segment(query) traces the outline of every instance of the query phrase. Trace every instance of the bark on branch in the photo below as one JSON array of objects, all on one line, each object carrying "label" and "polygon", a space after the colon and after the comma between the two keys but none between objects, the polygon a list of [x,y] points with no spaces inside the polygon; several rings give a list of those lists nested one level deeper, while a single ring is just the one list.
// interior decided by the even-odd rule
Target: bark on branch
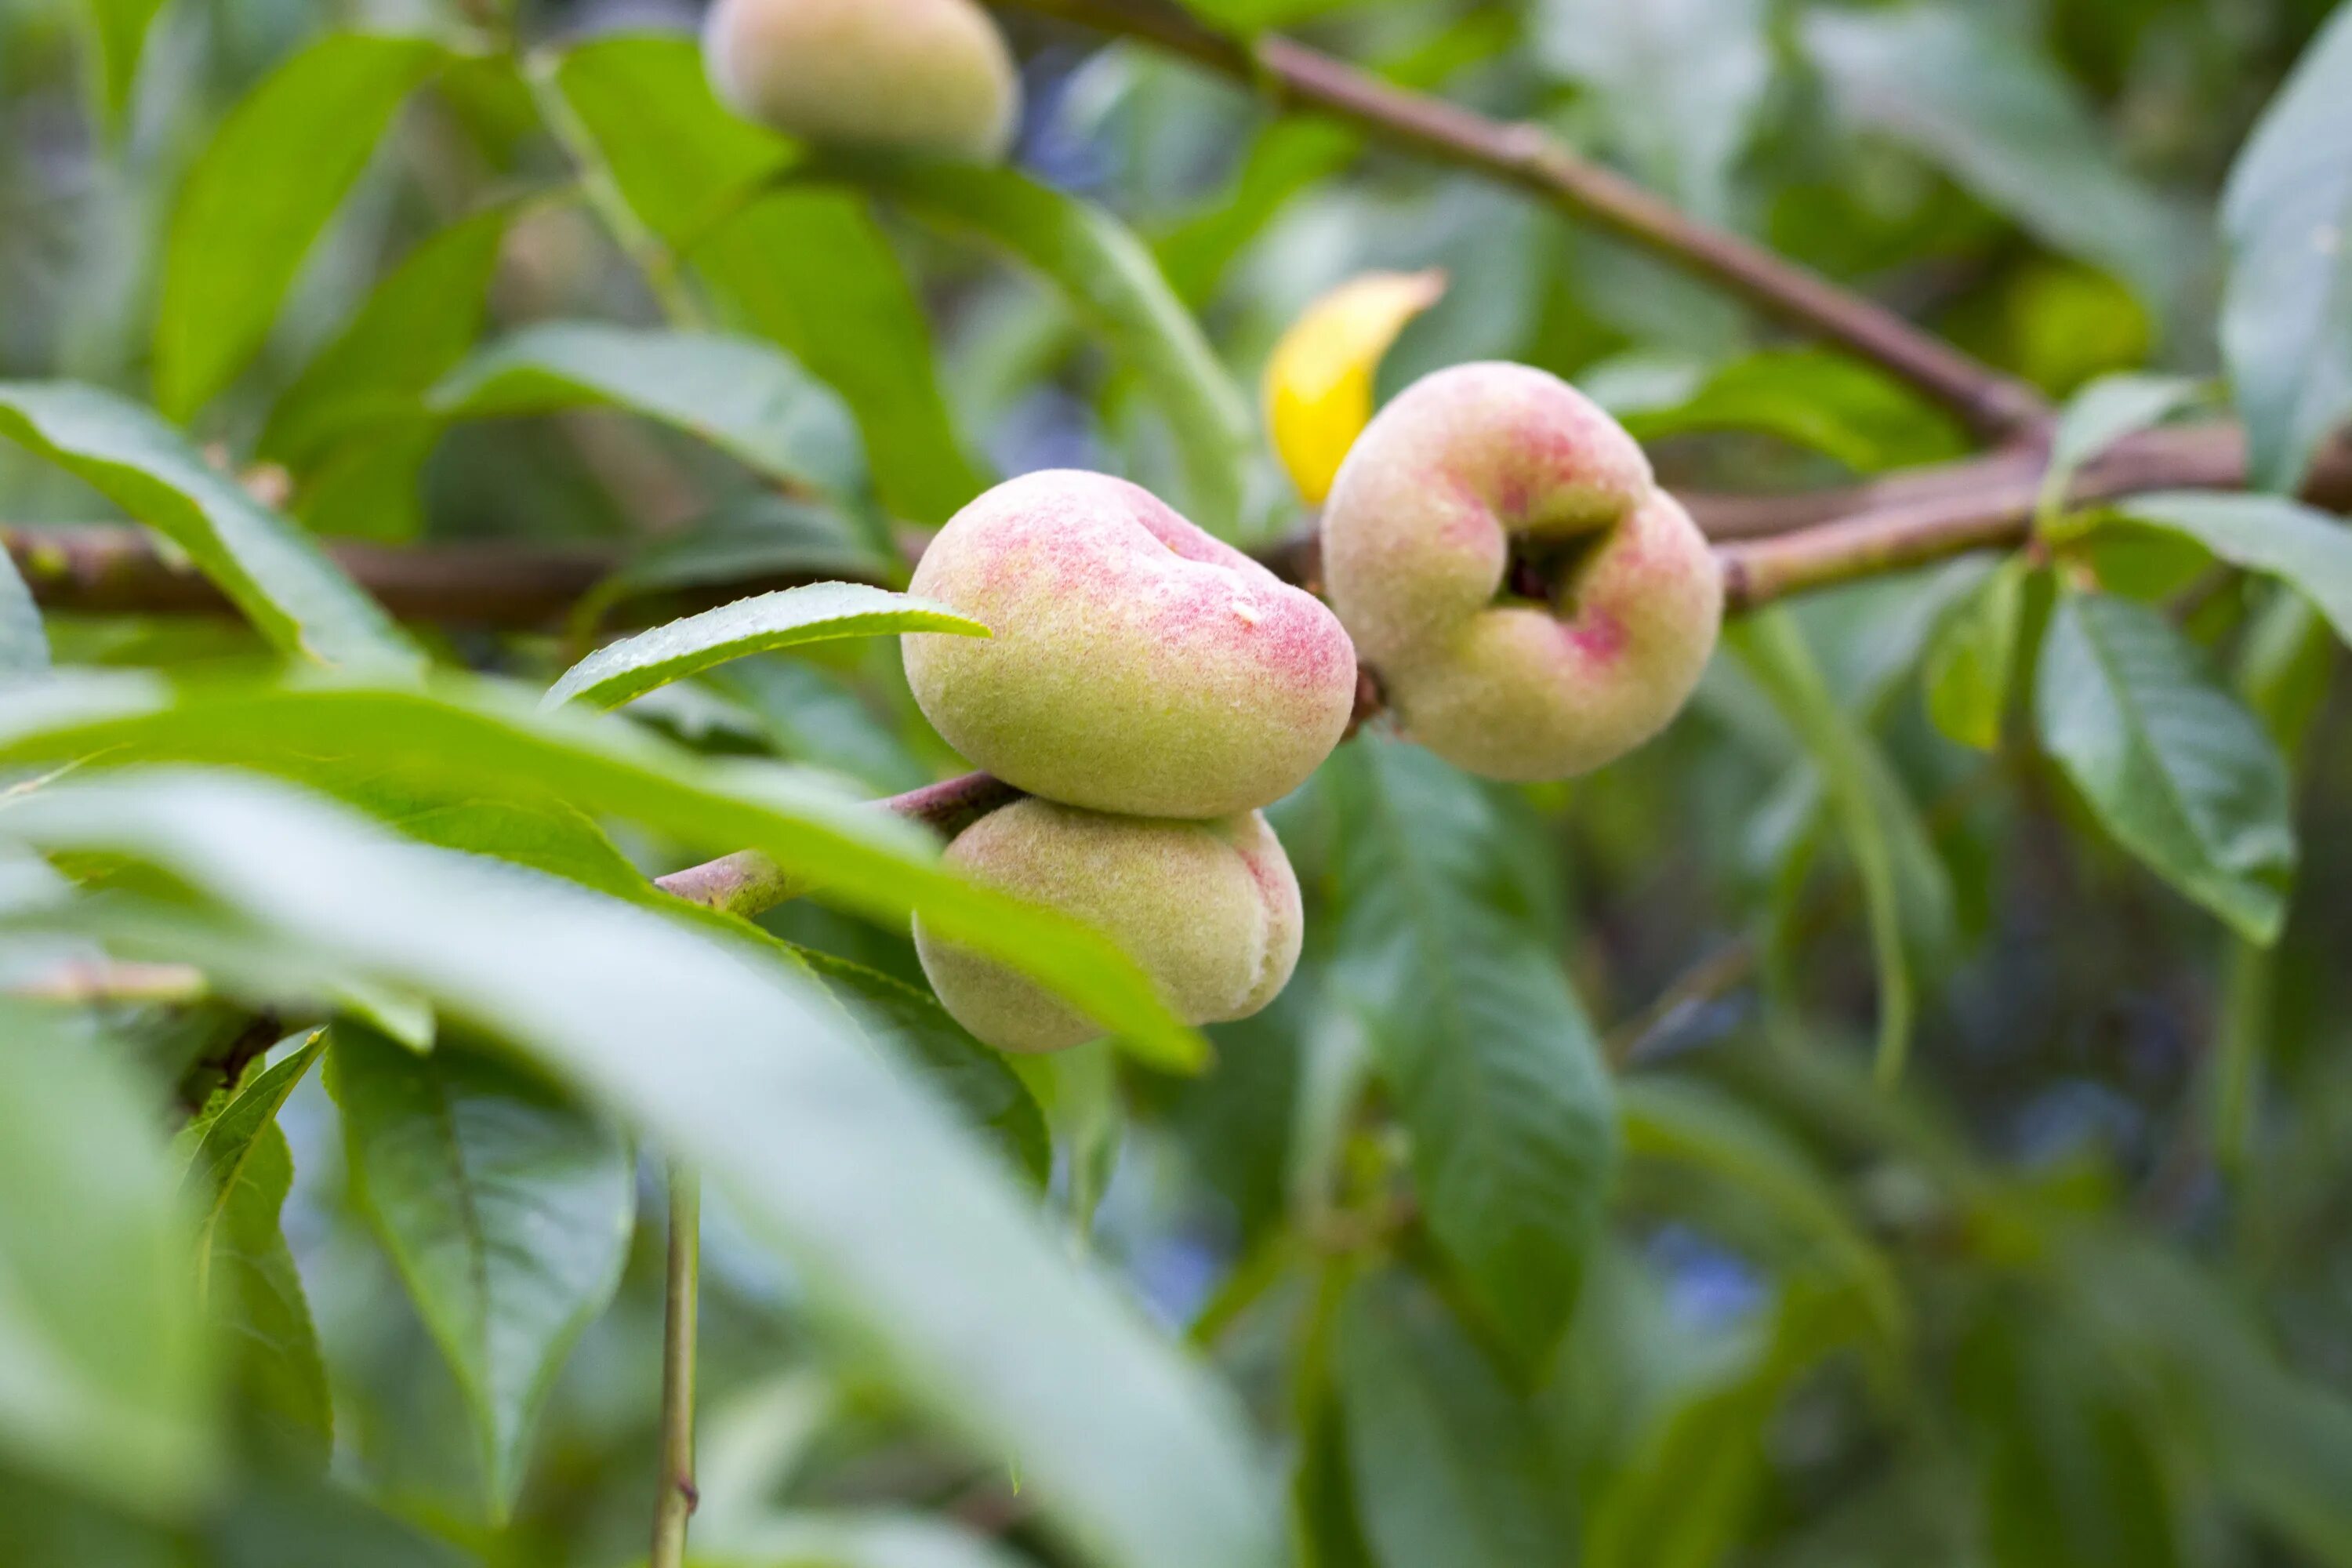
[{"label": "bark on branch", "polygon": [[1640,186],[1576,154],[1542,127],[1497,121],[1439,99],[1405,90],[1297,42],[1268,35],[1248,43],[1209,28],[1168,0],[998,0],[1003,6],[1065,19],[1107,34],[1139,38],[1260,89],[1282,105],[1351,124],[1382,142],[1520,187],[1747,300],[1789,324],[1874,363],[1948,408],[1983,437],[1996,439],[2038,425],[2052,412],[2041,395],[1871,300],[1738,236],[1698,222]]}]

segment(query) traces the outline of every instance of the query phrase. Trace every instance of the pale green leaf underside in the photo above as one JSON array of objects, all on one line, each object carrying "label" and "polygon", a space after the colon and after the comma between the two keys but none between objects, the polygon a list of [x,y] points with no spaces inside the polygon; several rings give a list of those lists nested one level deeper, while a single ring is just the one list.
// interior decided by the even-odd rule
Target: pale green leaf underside
[{"label": "pale green leaf underside", "polygon": [[430,994],[450,1016],[472,1018],[704,1171],[753,1232],[803,1270],[821,1317],[914,1405],[945,1423],[975,1452],[1013,1460],[1059,1535],[1108,1568],[1275,1568],[1282,1554],[1272,1491],[1240,1414],[1213,1381],[1158,1341],[1126,1300],[1077,1268],[1019,1191],[931,1093],[878,1055],[801,984],[730,942],[641,908],[404,841],[287,787],[220,773],[174,770],[65,782],[25,798],[7,815],[10,832],[47,850],[119,851],[149,861],[283,941]]},{"label": "pale green leaf underside", "polygon": [[2318,608],[2343,640],[2352,644],[2352,529],[2343,519],[2279,496],[2182,491],[2145,494],[2116,503],[2116,510],[2124,517],[2190,538],[2232,565],[2276,576],[2304,595]]},{"label": "pale green leaf underside", "polygon": [[676,621],[609,645],[571,668],[551,688],[544,701],[551,707],[575,700],[601,709],[611,709],[649,690],[733,659],[819,641],[865,636],[929,633],[987,637],[989,627],[939,603],[859,584],[825,582],[758,595]]},{"label": "pale green leaf underside", "polygon": [[101,389],[72,383],[0,383],[0,433],[64,467],[171,540],[237,605],[266,640],[282,651],[322,664],[383,671],[415,669],[423,657],[385,612],[328,558],[312,537],[211,467],[180,432],[148,409]]}]

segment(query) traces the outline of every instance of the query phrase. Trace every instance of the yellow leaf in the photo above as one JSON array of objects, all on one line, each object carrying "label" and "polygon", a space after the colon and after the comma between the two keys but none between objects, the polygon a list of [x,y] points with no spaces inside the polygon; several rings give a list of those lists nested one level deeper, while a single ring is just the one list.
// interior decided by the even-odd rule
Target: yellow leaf
[{"label": "yellow leaf", "polygon": [[1269,358],[1264,380],[1264,398],[1272,442],[1301,495],[1312,505],[1325,500],[1345,456],[1371,416],[1373,377],[1383,356],[1409,321],[1442,298],[1447,281],[1442,270],[1411,274],[1381,272],[1360,275],[1318,299],[1287,330]]}]

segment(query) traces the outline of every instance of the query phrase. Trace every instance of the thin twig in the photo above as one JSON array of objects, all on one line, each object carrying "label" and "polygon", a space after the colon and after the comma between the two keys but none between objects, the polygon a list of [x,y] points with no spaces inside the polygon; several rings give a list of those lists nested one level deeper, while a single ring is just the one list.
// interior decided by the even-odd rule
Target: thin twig
[{"label": "thin twig", "polygon": [[1048,15],[1114,35],[1139,38],[1265,91],[1279,104],[1342,121],[1387,143],[1518,186],[1763,309],[1779,319],[1872,361],[1949,408],[1982,436],[1998,439],[2042,423],[2051,412],[2041,395],[1872,300],[1740,237],[1700,223],[1640,186],[1578,155],[1540,126],[1499,122],[1447,101],[1400,89],[1328,56],[1277,36],[1245,42],[1209,28],[1168,0],[1000,0],[1012,7]]},{"label": "thin twig", "polygon": [[695,1479],[695,1380],[698,1316],[700,1178],[681,1163],[672,1163],[669,1173],[669,1206],[660,1418],[658,1485],[649,1568],[683,1568],[689,1521],[699,1500]]}]

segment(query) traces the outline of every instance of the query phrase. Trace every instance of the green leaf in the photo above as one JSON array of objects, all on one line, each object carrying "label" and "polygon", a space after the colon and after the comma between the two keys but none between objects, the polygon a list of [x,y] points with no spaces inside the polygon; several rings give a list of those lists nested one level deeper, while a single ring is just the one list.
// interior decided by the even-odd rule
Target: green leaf
[{"label": "green leaf", "polygon": [[652,911],[409,844],[285,787],[225,775],[174,771],[61,781],[12,805],[7,831],[51,852],[122,852],[149,862],[284,942],[419,992],[500,1037],[703,1171],[754,1233],[797,1266],[820,1318],[911,1405],[941,1421],[973,1452],[1010,1458],[1072,1550],[1114,1568],[1274,1568],[1281,1555],[1271,1496],[1239,1413],[1215,1384],[1154,1339],[1121,1296],[1078,1269],[1004,1174],[939,1102],[837,1021],[828,1003],[746,947]]},{"label": "green leaf", "polygon": [[1883,1082],[1899,1077],[1908,1052],[1914,1013],[1913,978],[1906,942],[1902,897],[1888,809],[1889,776],[1874,742],[1836,701],[1796,620],[1777,607],[1730,623],[1725,641],[1770,698],[1820,769],[1838,823],[1853,854],[1864,900],[1878,984],[1877,1071]]},{"label": "green leaf", "polygon": [[2352,531],[2342,519],[2280,496],[2181,491],[2138,495],[2114,504],[2118,515],[2190,539],[2231,564],[2278,577],[2311,601],[2327,619],[2340,639],[2352,643]]},{"label": "green leaf", "polygon": [[2147,301],[2166,302],[2181,274],[2185,236],[2173,215],[2110,152],[2112,139],[2053,64],[1979,8],[1925,4],[1869,11],[1813,9],[1801,18],[1801,39],[1844,110],[1853,120],[1907,145],[2049,245],[2131,280]]},{"label": "green leaf", "polygon": [[554,62],[550,79],[561,105],[576,123],[578,137],[644,224],[710,285],[741,328],[779,343],[842,396],[856,417],[879,500],[895,516],[930,525],[944,522],[986,483],[961,447],[937,381],[928,321],[903,269],[864,201],[848,192],[812,189],[752,195],[792,158],[791,145],[723,109],[715,100],[693,39],[666,35],[610,37],[579,47]]},{"label": "green leaf", "polygon": [[1528,1406],[1506,1384],[1431,1293],[1404,1276],[1389,1270],[1358,1283],[1340,1321],[1336,1373],[1346,1422],[1346,1447],[1365,1534],[1381,1568],[1553,1568],[1575,1557],[1572,1534],[1561,1514],[1556,1474],[1548,1464],[1544,1435]]},{"label": "green leaf", "polygon": [[1208,303],[1235,259],[1305,191],[1347,168],[1363,151],[1360,134],[1329,121],[1285,118],[1265,125],[1251,144],[1227,186],[1195,213],[1176,224],[1154,242],[1160,268],[1181,299],[1196,309]]},{"label": "green leaf", "polygon": [[157,401],[169,418],[184,422],[222,390],[262,343],[306,255],[368,163],[401,103],[446,57],[440,44],[420,37],[335,32],[291,58],[236,106],[191,170],[173,213],[165,247],[154,353]]},{"label": "green leaf", "polygon": [[167,0],[86,0],[94,57],[91,73],[100,109],[98,119],[109,127],[120,119],[128,105],[148,33]]},{"label": "green leaf", "polygon": [[178,431],[143,407],[97,388],[68,383],[0,383],[0,433],[64,467],[177,545],[216,584],[273,647],[320,663],[385,671],[415,669],[423,658],[386,613],[333,564],[310,536],[212,468]]},{"label": "green leaf", "polygon": [[756,716],[770,744],[784,758],[828,770],[858,784],[867,793],[886,797],[929,784],[935,775],[919,760],[903,734],[869,706],[852,679],[799,658],[766,658],[738,661],[715,673],[714,686]]},{"label": "green leaf", "polygon": [[117,1042],[0,998],[0,1070],[10,1089],[0,1096],[0,1451],[13,1463],[138,1512],[166,1515],[190,1506],[214,1479],[206,1355],[192,1283],[191,1253],[152,1097],[122,1065]]},{"label": "green leaf", "polygon": [[16,568],[13,557],[4,549],[0,549],[0,680],[15,676],[37,673],[49,668],[50,653],[46,629],[37,605]]},{"label": "green leaf", "polygon": [[2044,524],[2059,515],[2076,471],[2125,437],[2155,426],[2204,398],[2207,384],[2194,378],[2138,373],[2121,373],[2102,376],[2084,386],[2067,401],[2051,439],[2051,452],[2036,510]]},{"label": "green leaf", "polygon": [[768,764],[735,770],[694,758],[622,721],[537,711],[517,693],[463,679],[438,679],[432,691],[310,683],[299,686],[193,685],[174,696],[154,681],[58,676],[0,706],[0,761],[103,761],[101,766],[162,759],[226,763],[310,781],[331,761],[344,771],[381,771],[412,792],[429,784],[436,797],[544,803],[551,795],[594,815],[629,817],[708,852],[755,848],[825,899],[893,922],[920,911],[928,924],[1035,979],[1118,1031],[1151,1059],[1180,1069],[1198,1065],[1205,1051],[1199,1036],[1175,1021],[1148,977],[1100,934],[1066,918],[980,887],[941,868],[936,841],[925,831],[831,788]]},{"label": "green leaf", "polygon": [[859,584],[822,583],[744,599],[608,645],[566,672],[546,694],[548,706],[581,700],[596,708],[614,708],[647,691],[736,658],[825,640],[918,632],[986,637],[992,634],[986,625],[933,601]]},{"label": "green leaf", "polygon": [[1031,1568],[1033,1560],[978,1532],[924,1513],[876,1511],[829,1513],[796,1510],[728,1532],[722,1547],[697,1549],[692,1560],[697,1568]]},{"label": "green leaf", "polygon": [[1718,222],[1728,216],[1730,177],[1771,79],[1773,60],[1766,34],[1766,5],[1759,0],[1549,0],[1536,11],[1536,55],[1544,65],[1584,87],[1599,115],[1608,144],[1649,184],[1703,219]]},{"label": "green leaf", "polygon": [[575,626],[593,629],[614,606],[635,597],[679,589],[724,585],[782,574],[833,574],[846,578],[904,581],[904,563],[884,558],[837,511],[817,504],[768,493],[732,500],[682,528],[651,542],[586,595],[572,615]]},{"label": "green leaf", "polygon": [[1497,795],[1417,748],[1368,734],[1337,752],[1325,775],[1339,826],[1338,985],[1361,1018],[1412,1138],[1417,1185],[1431,1231],[1517,1359],[1540,1363],[1568,1321],[1585,1257],[1596,1239],[1617,1151],[1611,1087],[1589,1024],[1568,984],[1526,882],[1528,853]]},{"label": "green leaf", "polygon": [[247,1482],[206,1533],[212,1550],[205,1561],[215,1568],[478,1568],[481,1560],[425,1534],[344,1488],[326,1479],[278,1475]]},{"label": "green leaf", "polygon": [[929,162],[877,159],[854,165],[857,180],[894,198],[927,220],[978,234],[1015,256],[1063,289],[1075,311],[1140,379],[1170,425],[1185,472],[1185,510],[1194,521],[1223,539],[1237,538],[1256,521],[1246,516],[1246,479],[1259,460],[1258,436],[1250,407],[1142,242],[1108,213],[1008,170]]},{"label": "green leaf", "polygon": [[501,247],[521,205],[509,202],[487,208],[421,241],[377,287],[335,338],[317,353],[274,405],[257,447],[260,455],[303,470],[337,445],[388,423],[395,426],[421,416],[425,394],[462,361],[480,331]]},{"label": "green leaf", "polygon": [[435,388],[427,402],[434,413],[454,419],[538,414],[595,403],[624,408],[700,437],[768,477],[851,497],[862,490],[865,472],[856,426],[839,400],[777,348],[751,340],[699,333],[633,329],[591,321],[554,321],[524,328],[478,353]]},{"label": "green leaf", "polygon": [[1748,355],[1717,367],[1695,387],[1659,385],[1634,400],[1609,398],[1612,411],[1630,432],[1645,442],[1700,430],[1759,430],[1822,453],[1860,474],[1956,458],[1967,448],[1963,435],[1951,419],[1879,371],[1843,357],[1813,351],[1775,351]]},{"label": "green leaf", "polygon": [[1964,744],[1988,752],[1999,747],[2018,670],[2028,595],[2035,568],[2021,557],[2003,562],[1969,598],[1948,615],[1927,648],[1922,671],[1928,715],[1940,731]]},{"label": "green leaf", "polygon": [[331,1033],[351,1165],[360,1200],[473,1408],[485,1481],[494,1517],[505,1520],[525,1475],[533,1425],[572,1345],[611,1300],[625,1262],[635,1214],[635,1159],[626,1141],[540,1081],[490,1058],[446,1040],[423,1057],[362,1026],[338,1023]]},{"label": "green leaf", "polygon": [[1044,1113],[1027,1086],[1001,1056],[973,1038],[927,993],[863,965],[805,947],[794,950],[803,963],[850,1007],[860,1026],[919,1070],[993,1142],[1011,1166],[1042,1187],[1052,1172],[1052,1146]]},{"label": "green leaf", "polygon": [[2256,126],[2230,174],[2221,216],[2231,255],[2220,328],[2237,404],[2248,426],[2250,472],[2257,484],[2284,494],[2296,490],[2319,442],[2352,411],[2352,15],[2339,11],[2323,28]]},{"label": "green leaf", "polygon": [[2108,595],[2070,594],[2060,598],[2042,652],[2035,710],[2042,742],[2116,839],[2191,899],[2220,915],[2246,939],[2266,945],[2277,938],[2296,856],[2287,771],[2277,746],[2254,718],[2213,676],[2200,653],[2152,608]]}]

